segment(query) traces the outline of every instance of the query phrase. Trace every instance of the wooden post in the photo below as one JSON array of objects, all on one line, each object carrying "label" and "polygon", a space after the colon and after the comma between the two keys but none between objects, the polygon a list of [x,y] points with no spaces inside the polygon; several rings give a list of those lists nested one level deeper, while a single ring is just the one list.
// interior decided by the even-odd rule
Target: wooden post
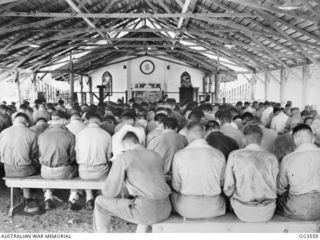
[{"label": "wooden post", "polygon": [[83,77],[81,74],[80,81],[80,87],[81,101],[81,105],[84,104],[83,93]]},{"label": "wooden post", "polygon": [[215,77],[215,103],[220,103],[220,91],[221,75],[219,74],[214,75]]},{"label": "wooden post", "polygon": [[288,70],[287,69],[283,69],[281,70],[280,83],[280,101],[281,105],[285,104],[286,101],[285,96],[285,91],[287,87],[288,74]]},{"label": "wooden post", "polygon": [[90,100],[90,104],[93,104],[93,100],[92,85],[92,77],[88,77],[89,90],[90,98],[89,96]]},{"label": "wooden post", "polygon": [[70,51],[70,86],[71,100],[71,104],[73,107],[74,103],[74,80],[73,65],[72,55],[72,51]]},{"label": "wooden post", "polygon": [[18,94],[19,104],[23,103],[22,102],[21,89],[19,77],[19,72],[18,70],[13,74],[15,74],[14,77],[14,81],[17,85]]},{"label": "wooden post", "polygon": [[302,70],[302,108],[303,108],[307,105],[308,101],[308,88],[311,77],[310,65],[308,64],[304,64]]},{"label": "wooden post", "polygon": [[265,97],[265,101],[267,101],[269,98],[269,92],[270,78],[270,74],[267,70],[265,73],[265,95],[264,93]]}]

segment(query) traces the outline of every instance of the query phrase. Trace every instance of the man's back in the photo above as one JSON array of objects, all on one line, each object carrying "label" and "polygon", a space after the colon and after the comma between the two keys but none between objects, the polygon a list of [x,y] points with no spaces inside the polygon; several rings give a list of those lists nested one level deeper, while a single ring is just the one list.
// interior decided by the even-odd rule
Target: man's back
[{"label": "man's back", "polygon": [[36,123],[37,119],[42,118],[47,119],[45,120],[49,121],[51,117],[50,113],[43,109],[40,109],[33,112],[33,119]]},{"label": "man's back", "polygon": [[277,134],[274,130],[267,128],[263,126],[262,125],[263,135],[261,143],[261,147],[265,150],[271,153],[273,152],[273,149],[275,141],[278,135]]},{"label": "man's back", "polygon": [[84,123],[79,120],[71,120],[71,121],[66,127],[69,131],[75,135],[85,128],[87,126]]},{"label": "man's back", "polygon": [[170,193],[170,188],[166,183],[164,174],[163,173],[162,161],[159,155],[153,151],[145,149],[141,147],[138,147],[123,153],[114,160],[113,164],[103,190],[103,194],[109,197],[118,197],[122,189],[122,181],[126,180],[126,186],[128,191],[131,196],[139,196],[151,199],[166,199]]},{"label": "man's back", "polygon": [[74,149],[75,139],[74,135],[70,132],[64,127],[59,125],[51,126],[40,135],[38,139],[39,153],[39,160],[41,164],[50,167],[57,167],[70,165],[75,159]]},{"label": "man's back", "polygon": [[226,123],[222,125],[221,130],[223,134],[230,137],[235,140],[238,144],[239,147],[242,147],[243,145],[243,136],[242,132],[234,127],[229,123]]},{"label": "man's back", "polygon": [[34,159],[32,159],[33,155],[36,150],[36,134],[31,130],[24,126],[18,125],[20,126],[13,126],[6,129],[1,132],[0,137],[0,154],[1,162],[13,166],[20,166],[27,165],[31,164]]},{"label": "man's back", "polygon": [[155,144],[153,150],[159,154],[163,161],[164,167],[164,173],[167,174],[171,169],[172,161],[175,153],[182,149],[187,145],[187,141],[185,137],[179,134],[172,130],[165,130],[159,137],[159,141]]},{"label": "man's back", "polygon": [[181,194],[201,196],[216,196],[221,193],[221,189],[223,176],[226,162],[224,156],[220,151],[215,149],[208,145],[204,139],[199,139],[192,142],[184,149],[175,154],[172,166],[172,180],[173,188]]},{"label": "man's back", "polygon": [[257,145],[248,145],[245,149],[237,150],[231,153],[229,157],[226,169],[224,191],[227,195],[246,203],[250,202],[261,203],[266,200],[276,199],[276,183],[278,171],[279,171],[278,162],[274,155],[265,151]]},{"label": "man's back", "polygon": [[111,152],[111,136],[104,130],[97,125],[93,125],[89,123],[87,127],[81,131],[76,135],[76,156],[78,164],[82,164],[92,166],[106,164],[108,160],[108,155],[110,158]]},{"label": "man's back", "polygon": [[[278,190],[280,194],[288,190],[291,194],[300,195],[305,193],[309,193],[313,191],[320,192],[320,149],[312,144],[304,144],[299,146],[295,151],[285,157],[282,161],[280,167],[280,179],[278,187]],[[286,188],[287,183],[289,185],[289,189]]]}]

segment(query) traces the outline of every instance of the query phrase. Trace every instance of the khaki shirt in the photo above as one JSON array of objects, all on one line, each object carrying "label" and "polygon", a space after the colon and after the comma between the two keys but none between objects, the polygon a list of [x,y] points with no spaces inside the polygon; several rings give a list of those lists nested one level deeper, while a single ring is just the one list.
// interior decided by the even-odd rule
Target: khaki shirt
[{"label": "khaki shirt", "polygon": [[257,203],[261,203],[266,200],[275,200],[277,196],[277,177],[279,170],[278,161],[274,155],[264,150],[259,146],[255,144],[251,144],[243,149],[232,152],[229,156],[226,168],[224,184],[224,193],[229,197],[231,197],[246,203],[252,202]]},{"label": "khaki shirt", "polygon": [[166,183],[165,176],[163,172],[162,161],[159,155],[153,151],[145,149],[140,146],[138,146],[133,149],[122,153],[118,155],[112,166],[106,181],[103,185],[102,190],[103,195],[110,198],[115,198],[120,197],[123,185],[126,187],[130,195],[144,197],[150,199],[166,199],[171,192],[169,187]]},{"label": "khaki shirt", "polygon": [[280,195],[288,191],[291,194],[299,195],[307,193],[314,191],[320,192],[320,149],[315,146],[316,145],[309,143],[311,144],[303,144],[296,148],[296,150],[282,159],[280,166],[280,174],[278,186],[278,194]]},{"label": "khaki shirt", "polygon": [[225,158],[222,152],[208,145],[204,139],[198,139],[193,141],[186,147],[175,154],[172,165],[172,187],[179,193],[187,195],[202,196],[216,196],[220,194],[223,182],[223,178],[226,162]]}]

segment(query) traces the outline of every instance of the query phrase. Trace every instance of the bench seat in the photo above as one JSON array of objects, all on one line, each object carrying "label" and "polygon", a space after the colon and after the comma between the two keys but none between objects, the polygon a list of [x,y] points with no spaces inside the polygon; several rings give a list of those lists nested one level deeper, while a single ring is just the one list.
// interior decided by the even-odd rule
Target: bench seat
[{"label": "bench seat", "polygon": [[25,188],[56,189],[80,189],[101,190],[102,186],[106,179],[92,180],[85,180],[78,177],[71,179],[43,179],[40,175],[36,175],[24,178],[13,178],[7,177],[3,178],[5,181],[5,185],[10,188],[10,202],[9,217],[13,216],[15,211],[24,204],[20,197],[18,204],[15,204],[14,193],[14,188],[18,188],[22,189]]},{"label": "bench seat", "polygon": [[152,225],[152,232],[159,233],[281,233],[288,232],[293,233],[310,232],[320,232],[320,221],[303,221],[295,220],[276,215],[269,222],[261,223],[248,223],[242,222],[233,214],[229,213],[225,215],[220,217],[209,219],[205,219],[193,220],[189,219],[185,220],[181,217],[174,214],[170,218],[163,222]]},{"label": "bench seat", "polygon": [[86,189],[99,190],[103,187],[102,186],[105,181],[105,179],[97,180],[85,180],[81,179],[78,177],[76,178],[63,180],[59,179],[45,179],[40,176],[41,175],[35,175],[37,176],[33,176],[24,178],[12,178],[6,177],[4,178],[6,186],[8,187],[19,188],[37,188],[60,189]]}]

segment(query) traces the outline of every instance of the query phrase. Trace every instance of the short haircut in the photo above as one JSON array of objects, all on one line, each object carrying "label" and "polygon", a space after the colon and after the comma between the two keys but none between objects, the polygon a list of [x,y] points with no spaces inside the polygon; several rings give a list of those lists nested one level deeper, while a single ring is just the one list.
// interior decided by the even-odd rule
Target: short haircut
[{"label": "short haircut", "polygon": [[195,128],[200,128],[202,131],[204,128],[203,124],[197,121],[191,121],[186,125],[186,129],[189,131]]},{"label": "short haircut", "polygon": [[206,131],[208,131],[210,129],[220,129],[220,125],[217,121],[213,120],[209,120],[206,125]]},{"label": "short haircut", "polygon": [[19,112],[15,115],[15,119],[19,117],[21,117],[25,119],[29,124],[30,122],[30,120],[27,114],[20,112]]},{"label": "short haircut", "polygon": [[164,127],[168,129],[172,129],[173,130],[179,128],[179,125],[177,119],[172,117],[168,117],[164,119]]},{"label": "short haircut", "polygon": [[24,104],[21,104],[19,108],[22,110],[27,111],[28,111],[28,105],[27,105],[23,103]]},{"label": "short haircut", "polygon": [[216,114],[216,117],[220,120],[225,120],[227,122],[231,122],[232,118],[231,112],[227,110],[223,109],[219,110],[218,110]]},{"label": "short haircut", "polygon": [[196,119],[200,121],[202,117],[203,119],[204,115],[204,114],[202,110],[198,109],[192,111],[191,112],[188,117],[189,120]]},{"label": "short haircut", "polygon": [[98,113],[89,111],[88,113],[87,111],[86,118],[89,120],[95,118],[100,120],[101,122],[102,120],[102,118]]},{"label": "short haircut", "polygon": [[65,103],[64,100],[60,99],[59,101],[58,99],[58,104],[61,105],[63,105]]},{"label": "short haircut", "polygon": [[243,105],[242,101],[238,101],[236,104],[236,106],[242,106]]},{"label": "short haircut", "polygon": [[297,126],[293,128],[292,133],[292,135],[294,135],[299,132],[302,131],[306,131],[310,133],[312,136],[313,134],[313,132],[310,126],[306,124],[298,124]]},{"label": "short haircut", "polygon": [[58,110],[54,111],[53,110],[52,117],[55,117],[63,119],[67,119],[67,115],[64,111]]},{"label": "short haircut", "polygon": [[203,111],[212,111],[213,109],[213,108],[212,104],[208,103],[203,103],[205,104],[200,105],[199,109]]},{"label": "short haircut", "polygon": [[164,124],[166,118],[167,120],[168,116],[166,114],[162,113],[159,113],[155,115],[154,120],[155,121],[161,123],[159,124],[163,123]]},{"label": "short haircut", "polygon": [[137,144],[139,143],[139,139],[138,137],[134,132],[128,131],[124,136],[122,140],[123,141],[124,141],[128,140],[133,142]]},{"label": "short haircut", "polygon": [[40,117],[41,118],[37,118],[36,123],[40,122],[38,121],[43,121],[47,123],[47,119]]},{"label": "short haircut", "polygon": [[127,111],[121,114],[121,119],[124,120],[130,120],[130,119],[134,121],[136,120],[136,116],[135,112]]},{"label": "short haircut", "polygon": [[3,110],[7,111],[8,109],[8,107],[6,105],[2,104],[0,106],[1,111],[2,110]]},{"label": "short haircut", "polygon": [[305,117],[310,116],[310,112],[306,110],[303,110],[301,113],[301,117]]},{"label": "short haircut", "polygon": [[176,100],[172,98],[169,98],[166,100],[166,104],[173,106],[176,105]]},{"label": "short haircut", "polygon": [[245,127],[243,131],[244,136],[250,136],[251,140],[253,140],[255,142],[260,144],[262,140],[263,135],[263,131],[259,126],[255,125],[249,125]]},{"label": "short haircut", "polygon": [[243,120],[247,119],[246,120],[248,121],[253,119],[254,118],[252,114],[250,112],[247,112],[243,113],[243,114],[241,118]]}]

